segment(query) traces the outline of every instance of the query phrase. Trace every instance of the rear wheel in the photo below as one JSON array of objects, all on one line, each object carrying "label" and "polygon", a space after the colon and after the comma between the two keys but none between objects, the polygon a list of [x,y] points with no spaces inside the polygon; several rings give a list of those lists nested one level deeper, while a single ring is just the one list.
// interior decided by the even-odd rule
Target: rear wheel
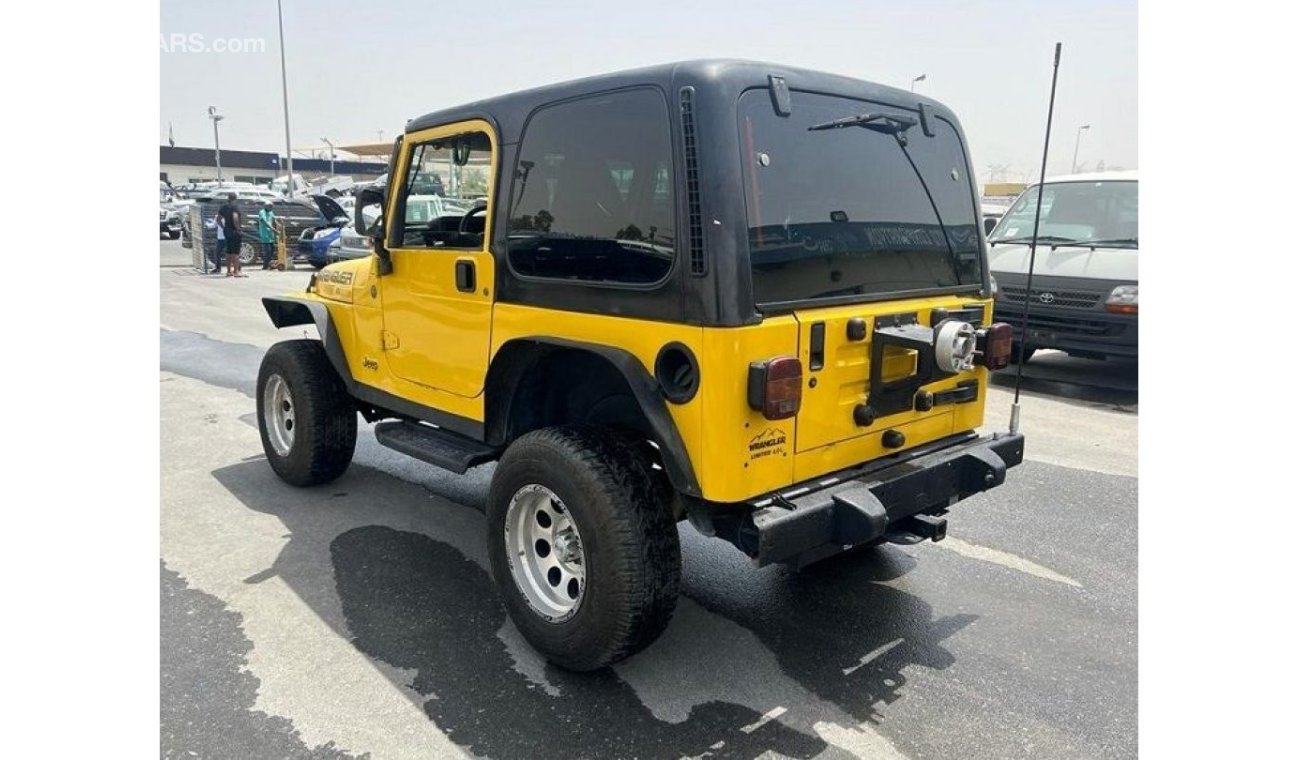
[{"label": "rear wheel", "polygon": [[592,670],[617,662],[645,648],[661,634],[671,617],[680,587],[681,556],[676,528],[651,463],[634,439],[596,427],[559,427],[535,431],[519,438],[508,448],[497,467],[490,490],[487,515],[488,549],[495,579],[514,623],[535,648],[557,665],[574,670]]},{"label": "rear wheel", "polygon": [[264,451],[273,470],[284,480],[294,485],[309,486],[330,482],[344,473],[351,462],[357,435],[356,411],[349,394],[326,356],[323,345],[317,340],[296,340],[277,343],[269,349],[263,359],[257,382],[257,415]]},{"label": "rear wheel", "polygon": [[247,266],[252,264],[258,259],[260,252],[257,247],[251,242],[247,241],[243,241],[240,248],[239,259],[242,265]]}]

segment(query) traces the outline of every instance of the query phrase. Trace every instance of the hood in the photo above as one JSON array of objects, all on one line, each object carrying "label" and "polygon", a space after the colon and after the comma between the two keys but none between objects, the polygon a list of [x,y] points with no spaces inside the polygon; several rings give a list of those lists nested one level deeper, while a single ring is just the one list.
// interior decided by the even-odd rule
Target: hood
[{"label": "hood", "polygon": [[327,221],[332,223],[341,217],[346,219],[351,217],[333,198],[319,193],[318,195],[312,195],[311,199],[315,204]]},{"label": "hood", "polygon": [[[1049,245],[1041,244],[1037,247],[1034,269],[1036,275],[1088,278],[1136,282],[1138,278],[1138,250],[1134,248],[1096,248],[1063,246],[1053,250]],[[1014,244],[989,245],[988,254],[989,268],[995,277],[1002,272],[1027,274],[1030,249],[1028,245]]]}]

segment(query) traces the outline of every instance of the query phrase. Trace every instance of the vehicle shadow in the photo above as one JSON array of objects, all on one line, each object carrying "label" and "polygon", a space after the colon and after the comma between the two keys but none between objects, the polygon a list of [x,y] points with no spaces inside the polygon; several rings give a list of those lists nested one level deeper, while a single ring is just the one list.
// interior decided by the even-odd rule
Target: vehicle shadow
[{"label": "vehicle shadow", "polygon": [[976,618],[968,614],[935,620],[929,604],[888,584],[911,570],[912,558],[890,549],[868,550],[798,572],[778,567],[754,571],[739,551],[682,529],[686,587],[673,622],[658,643],[626,662],[594,673],[572,674],[545,663],[517,637],[486,568],[482,515],[387,474],[357,464],[332,485],[298,490],[276,480],[261,457],[216,470],[213,477],[250,509],[278,517],[288,529],[287,542],[272,567],[246,580],[255,584],[277,575],[326,623],[365,654],[399,670],[383,669],[453,741],[476,754],[497,757],[533,757],[540,747],[560,756],[672,756],[753,757],[768,750],[790,757],[809,757],[832,749],[817,727],[828,722],[858,733],[857,723],[880,719],[873,706],[898,699],[906,683],[902,669],[914,665],[942,669],[954,661],[941,642]]},{"label": "vehicle shadow", "polygon": [[[1041,351],[1023,366],[1022,391],[1090,405],[1101,405],[1115,407],[1130,407],[1138,404],[1139,372],[1138,360],[1118,359],[1099,360],[1071,357],[1058,351]],[[1016,365],[990,375],[991,385],[1008,389],[1014,388],[1016,376]]]}]

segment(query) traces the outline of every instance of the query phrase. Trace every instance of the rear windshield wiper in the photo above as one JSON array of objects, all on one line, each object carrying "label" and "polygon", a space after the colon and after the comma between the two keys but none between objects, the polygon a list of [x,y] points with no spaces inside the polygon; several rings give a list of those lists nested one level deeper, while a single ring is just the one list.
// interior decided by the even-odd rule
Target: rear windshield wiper
[{"label": "rear windshield wiper", "polygon": [[865,113],[820,123],[808,127],[808,131],[817,131],[857,126],[888,134],[898,134],[917,124],[917,119],[910,117],[893,115],[882,113]]}]

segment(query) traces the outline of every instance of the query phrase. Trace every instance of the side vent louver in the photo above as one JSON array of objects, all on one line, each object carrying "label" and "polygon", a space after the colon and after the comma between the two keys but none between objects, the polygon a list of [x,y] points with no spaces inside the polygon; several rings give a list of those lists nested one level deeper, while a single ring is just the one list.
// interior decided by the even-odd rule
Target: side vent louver
[{"label": "side vent louver", "polygon": [[688,230],[690,272],[694,277],[706,274],[701,213],[697,151],[693,105],[694,87],[683,87],[680,91],[680,99],[686,171]]}]

